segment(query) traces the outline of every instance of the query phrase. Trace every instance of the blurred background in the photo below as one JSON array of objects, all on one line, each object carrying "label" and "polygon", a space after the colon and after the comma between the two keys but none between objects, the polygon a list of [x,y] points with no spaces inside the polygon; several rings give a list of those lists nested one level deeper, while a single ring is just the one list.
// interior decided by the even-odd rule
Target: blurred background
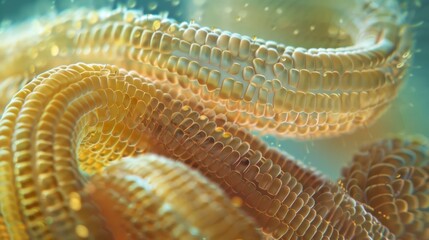
[{"label": "blurred background", "polygon": [[[261,136],[268,144],[292,155],[297,159],[322,172],[335,181],[338,177],[342,167],[346,165],[360,146],[382,138],[404,136],[429,137],[429,67],[425,64],[429,64],[429,4],[428,0],[416,1],[404,0],[400,3],[414,31],[415,46],[413,53],[413,60],[409,68],[407,79],[402,90],[387,112],[374,124],[351,134],[333,138],[301,141],[270,136]],[[0,0],[0,32],[20,21],[33,19],[43,15],[54,14],[69,8],[83,7],[98,8],[114,8],[121,7],[134,9],[149,14],[159,14],[182,21],[193,21],[203,24],[209,19],[204,19],[202,8],[206,4],[206,0],[116,0],[42,0],[38,1],[28,0]],[[258,32],[263,39],[270,39],[270,35],[279,37],[279,34],[288,34],[277,30],[275,23],[260,25],[269,22],[265,18],[276,18],[281,19],[284,10],[279,7],[282,1],[262,0],[256,1],[261,14],[255,15],[246,14],[245,10],[254,0],[250,0],[239,6],[218,4],[211,6],[210,11],[222,11],[224,18],[210,21],[208,26],[216,26],[216,21],[222,22],[222,28],[228,29],[228,24],[235,25],[250,26],[256,29],[264,29]],[[291,5],[296,1],[288,1]],[[302,17],[306,17],[304,12]]]}]

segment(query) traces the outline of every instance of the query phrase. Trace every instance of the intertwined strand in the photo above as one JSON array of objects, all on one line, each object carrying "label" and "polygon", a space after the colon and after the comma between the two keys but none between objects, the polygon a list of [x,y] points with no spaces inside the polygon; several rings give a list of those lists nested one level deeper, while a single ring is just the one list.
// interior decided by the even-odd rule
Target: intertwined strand
[{"label": "intertwined strand", "polygon": [[[108,174],[111,163],[124,157],[144,152],[153,152],[178,160],[199,171],[222,188],[231,198],[243,201],[241,207],[267,235],[275,238],[336,239],[362,238],[389,239],[395,236],[372,214],[371,201],[368,206],[355,200],[339,186],[327,181],[316,172],[299,165],[287,156],[269,148],[259,140],[237,125],[217,116],[213,110],[207,109],[198,102],[198,98],[186,98],[168,82],[153,82],[134,73],[130,73],[112,66],[78,64],[54,69],[39,76],[17,93],[7,108],[0,123],[0,157],[2,168],[1,174],[2,214],[10,234],[20,239],[34,238],[41,239],[62,236],[77,236],[79,227],[89,229],[88,236],[96,238],[109,236],[109,231],[120,234],[128,229],[145,234],[145,226],[128,222],[124,225],[114,222],[145,217],[140,215],[123,216],[125,220],[106,218],[95,205],[95,201],[86,195],[83,190],[88,180],[82,172]],[[398,205],[408,201],[428,200],[428,194],[409,195]],[[118,191],[132,195],[135,189],[133,183],[123,184],[124,188]],[[69,204],[78,193],[82,207],[75,209]],[[104,176],[105,186],[121,186],[112,176],[109,183]],[[419,154],[423,161],[427,161],[427,149],[421,147]],[[420,172],[427,178],[427,165],[422,165]],[[149,209],[143,201],[136,209]],[[124,226],[109,230],[106,226],[106,220],[109,226]],[[194,226],[199,232],[204,233],[205,229]],[[123,177],[129,170],[119,170]],[[223,226],[215,224],[210,226],[216,229]],[[239,218],[241,214],[237,213],[230,218]],[[173,178],[164,184],[174,184]],[[140,179],[135,178],[136,184],[140,186]],[[409,162],[413,168],[420,166]],[[379,200],[373,208],[378,209]],[[409,228],[407,234],[414,236]],[[249,234],[255,229],[249,227]],[[235,233],[240,233],[238,225]],[[250,223],[242,222],[247,227]],[[112,196],[114,202],[119,200]]]},{"label": "intertwined strand", "polygon": [[[40,30],[32,34],[17,33],[11,34],[15,47],[5,44],[0,45],[4,52],[13,51],[12,57],[2,62],[0,79],[4,79],[3,88],[18,89],[20,83],[28,81],[36,74],[62,64],[68,64],[80,61],[115,64],[121,67],[135,70],[158,81],[169,81],[198,95],[205,106],[225,115],[231,121],[267,132],[284,136],[305,137],[330,136],[351,131],[361,126],[369,124],[386,108],[395,96],[404,76],[409,57],[410,35],[399,12],[389,8],[372,9],[361,2],[364,13],[356,21],[360,31],[353,46],[337,48],[297,48],[278,43],[256,39],[225,31],[200,26],[194,23],[178,23],[173,20],[126,11],[73,12],[60,15],[55,22],[39,22],[40,27],[33,27]],[[3,104],[8,103],[6,97]]]},{"label": "intertwined strand", "polygon": [[[302,166],[285,154],[271,148],[244,129],[251,128],[284,136],[305,137],[329,136],[350,131],[373,121],[395,96],[404,76],[409,56],[410,39],[407,28],[393,1],[385,1],[381,8],[376,8],[364,1],[355,1],[362,10],[354,25],[360,32],[354,34],[354,46],[337,48],[298,48],[189,23],[182,23],[129,11],[87,11],[67,12],[52,19],[30,23],[6,32],[0,45],[0,90],[5,93],[0,99],[1,118],[0,124],[0,233],[2,238],[25,239],[52,239],[167,238],[188,239],[192,238],[257,239],[262,237],[288,239],[429,239],[427,211],[429,199],[426,181],[429,175],[427,146],[421,143],[395,140],[378,143],[362,150],[349,169],[345,170],[339,185],[329,182],[316,171]],[[149,152],[159,155],[140,155]],[[128,155],[136,158],[123,160]]]}]

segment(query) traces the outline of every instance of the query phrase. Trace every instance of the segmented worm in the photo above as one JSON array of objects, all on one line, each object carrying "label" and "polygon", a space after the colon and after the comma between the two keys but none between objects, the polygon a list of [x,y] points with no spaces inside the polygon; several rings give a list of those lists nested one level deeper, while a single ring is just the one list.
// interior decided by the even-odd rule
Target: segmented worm
[{"label": "segmented worm", "polygon": [[266,41],[186,22],[178,23],[173,20],[126,11],[75,12],[62,15],[53,23],[42,22],[43,28],[33,36],[14,37],[17,48],[9,51],[20,52],[2,65],[2,71],[8,76],[22,75],[24,71],[29,75],[63,64],[68,64],[80,61],[115,64],[121,67],[135,70],[158,81],[167,80],[198,95],[206,106],[226,115],[228,120],[270,133],[303,138],[308,137],[329,136],[352,131],[358,127],[370,124],[390,103],[402,82],[410,52],[410,33],[399,11],[391,7],[373,9],[364,1],[360,1],[361,17],[346,24],[358,29],[358,33],[349,33],[355,37],[354,46],[338,48],[297,48],[270,41]]},{"label": "segmented worm", "polygon": [[353,198],[360,202],[365,203],[369,205],[372,213],[400,239],[429,239],[429,184],[429,154],[428,146],[416,141],[410,141],[395,139],[380,142],[363,148],[355,157],[351,166],[343,171],[344,178],[341,180],[341,184]]},{"label": "segmented worm", "polygon": [[244,216],[215,185],[204,178],[198,173],[177,162],[154,155],[145,155],[137,158],[124,160],[107,168],[99,174],[95,175],[86,187],[86,191],[90,194],[100,208],[109,228],[113,233],[115,239],[199,239],[203,238],[214,239],[257,239],[261,237],[252,221]]},{"label": "segmented worm", "polygon": [[[364,18],[359,19],[360,35],[354,46],[335,49],[301,49],[199,26],[193,23],[180,23],[155,16],[142,16],[130,11],[65,13],[51,23],[44,23],[39,32],[33,33],[18,30],[0,45],[0,56],[5,56],[0,67],[0,89],[17,94],[2,96],[0,104],[8,104],[0,121],[0,236],[4,238],[27,239],[90,238],[94,239],[189,238],[257,239],[263,237],[280,239],[429,239],[427,228],[428,188],[425,182],[429,174],[427,146],[416,142],[409,143],[396,140],[375,144],[368,148],[369,157],[357,157],[338,185],[330,182],[314,170],[302,166],[287,155],[270,148],[242,127],[253,127],[266,132],[298,137],[330,136],[349,131],[371,122],[393,99],[403,78],[409,54],[410,41],[407,28],[398,12],[382,8],[377,10],[362,3]],[[149,155],[118,161],[124,157],[148,152],[165,156]],[[93,62],[98,64],[73,63],[78,61]]]},{"label": "segmented worm", "polygon": [[[97,173],[114,161],[123,157],[145,152],[153,152],[178,160],[199,171],[222,188],[233,199],[243,200],[242,208],[268,236],[276,238],[335,239],[364,238],[387,239],[394,237],[361,203],[356,201],[345,192],[316,173],[298,165],[286,156],[272,149],[236,125],[218,118],[212,110],[208,110],[195,99],[184,99],[179,90],[174,88],[167,82],[155,82],[109,65],[96,65],[78,64],[54,69],[37,77],[17,93],[7,108],[0,123],[0,158],[3,169],[0,176],[5,183],[0,189],[3,195],[2,210],[9,232],[20,238],[49,238],[61,236],[76,236],[79,225],[89,229],[88,237],[104,238],[103,217],[97,214],[98,210],[90,199],[85,199],[85,195],[80,196],[85,203],[78,212],[67,206],[74,194],[81,192],[87,181],[80,171]],[[125,192],[134,189],[129,187]]]}]

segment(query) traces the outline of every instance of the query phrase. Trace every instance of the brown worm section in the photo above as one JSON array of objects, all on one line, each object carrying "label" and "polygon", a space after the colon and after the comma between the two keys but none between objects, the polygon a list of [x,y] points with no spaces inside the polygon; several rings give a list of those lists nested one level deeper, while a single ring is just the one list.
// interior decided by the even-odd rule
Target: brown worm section
[{"label": "brown worm section", "polygon": [[203,238],[212,239],[257,239],[261,237],[252,221],[245,217],[240,212],[218,187],[204,178],[197,172],[178,162],[155,155],[143,155],[133,159],[127,159],[108,167],[103,171],[93,177],[85,188],[102,212],[111,212],[109,216],[104,215],[107,222],[111,227],[115,239],[199,239]]},{"label": "brown worm section", "polygon": [[0,214],[0,239],[10,239],[10,236],[9,236],[6,224],[4,221],[3,217]]},{"label": "brown worm section", "polygon": [[429,150],[427,145],[418,141],[409,141],[398,139],[384,141],[362,148],[360,152],[355,156],[353,162],[350,167],[344,169],[341,184],[349,193],[349,195],[358,201],[366,204],[372,213],[400,239],[429,239],[429,184]]},{"label": "brown worm section", "polygon": [[394,236],[359,203],[338,187],[272,149],[236,125],[215,117],[213,111],[206,109],[194,99],[184,99],[176,89],[166,83],[153,82],[139,76],[108,65],[98,65],[76,64],[55,69],[40,75],[18,92],[7,108],[0,124],[1,162],[5,170],[0,173],[6,184],[1,186],[1,193],[5,196],[2,200],[2,214],[8,223],[8,231],[19,238],[48,238],[55,236],[75,236],[77,227],[82,225],[89,229],[89,237],[106,238],[108,233],[104,220],[92,202],[83,195],[81,211],[77,212],[67,206],[73,194],[81,192],[86,182],[80,171],[91,173],[102,171],[111,162],[127,156],[144,152],[155,152],[182,162],[195,169],[222,187],[231,198],[243,200],[242,209],[251,216],[268,236],[285,239],[336,239],[365,238],[388,239]]}]

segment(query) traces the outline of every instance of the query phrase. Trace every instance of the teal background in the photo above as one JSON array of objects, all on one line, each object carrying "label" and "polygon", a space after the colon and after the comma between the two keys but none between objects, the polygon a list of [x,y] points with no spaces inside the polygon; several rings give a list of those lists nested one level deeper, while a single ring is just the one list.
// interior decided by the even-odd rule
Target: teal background
[{"label": "teal background", "polygon": [[[362,145],[382,138],[400,136],[408,136],[429,137],[429,62],[429,4],[428,0],[416,1],[405,1],[409,6],[408,15],[414,30],[415,46],[413,53],[413,60],[409,68],[408,77],[404,86],[398,97],[393,103],[388,111],[374,124],[365,129],[361,129],[354,133],[335,138],[300,141],[270,136],[261,136],[265,141],[272,146],[287,152],[306,164],[319,170],[334,180],[339,176],[341,168],[351,160],[353,154]],[[111,8],[122,7],[132,8],[147,13],[161,13],[180,20],[188,20],[183,5],[186,1],[177,1],[173,8],[171,3],[176,0],[145,1],[137,0],[122,1],[112,0],[103,1],[91,0],[87,1],[83,0],[31,1],[0,0],[0,32],[19,21],[26,19],[31,19],[41,15],[51,14],[72,7],[80,7],[87,6],[96,8],[103,7]]]}]

